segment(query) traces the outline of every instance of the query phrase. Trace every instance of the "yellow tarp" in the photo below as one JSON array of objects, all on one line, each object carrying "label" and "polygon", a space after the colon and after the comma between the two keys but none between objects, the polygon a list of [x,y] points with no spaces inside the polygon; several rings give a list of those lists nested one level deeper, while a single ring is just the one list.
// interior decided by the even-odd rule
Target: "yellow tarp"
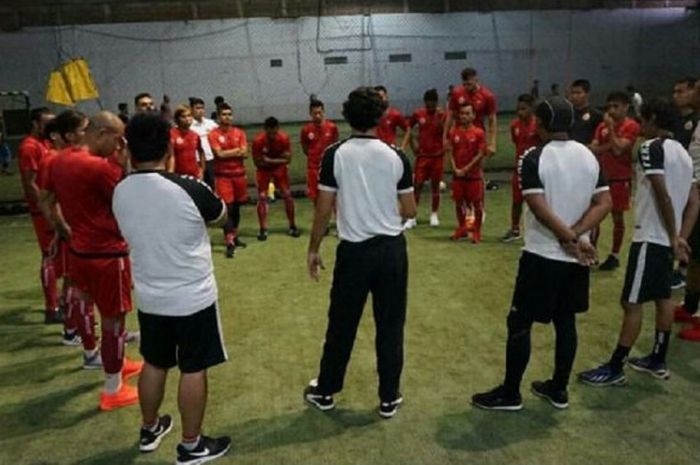
[{"label": "yellow tarp", "polygon": [[45,98],[49,102],[69,106],[73,106],[75,103],[68,90],[63,74],[59,71],[54,71],[50,73]]},{"label": "yellow tarp", "polygon": [[99,98],[99,93],[92,76],[89,70],[89,66],[85,59],[79,58],[63,63],[59,69],[51,72],[49,78],[46,94],[46,100],[50,102],[69,106],[73,106],[77,101],[95,99]]}]

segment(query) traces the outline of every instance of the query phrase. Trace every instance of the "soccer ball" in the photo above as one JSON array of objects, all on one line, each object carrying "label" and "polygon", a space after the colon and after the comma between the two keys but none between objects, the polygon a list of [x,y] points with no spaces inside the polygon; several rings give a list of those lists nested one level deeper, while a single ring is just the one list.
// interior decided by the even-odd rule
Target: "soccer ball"
[{"label": "soccer ball", "polygon": [[439,188],[440,192],[444,193],[447,189],[447,186],[445,182],[444,181],[440,181]]}]

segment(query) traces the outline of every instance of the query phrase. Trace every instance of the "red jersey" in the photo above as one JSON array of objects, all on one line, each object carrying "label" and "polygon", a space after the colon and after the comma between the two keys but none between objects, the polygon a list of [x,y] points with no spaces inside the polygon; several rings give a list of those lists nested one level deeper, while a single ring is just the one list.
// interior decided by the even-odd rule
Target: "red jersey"
[{"label": "red jersey", "polygon": [[409,126],[412,127],[418,124],[418,152],[417,156],[427,156],[434,157],[443,155],[443,133],[446,116],[445,112],[439,108],[430,114],[427,109],[423,107],[415,111],[409,120]]},{"label": "red jersey", "polygon": [[[634,143],[626,151],[618,155],[611,150],[598,154],[598,158],[601,165],[602,170],[608,181],[630,180],[632,176]],[[614,126],[614,131],[617,136],[634,142],[639,135],[640,131],[640,126],[633,118],[626,118]],[[601,122],[596,129],[594,139],[600,146],[608,143],[610,139],[609,129],[605,123]]]},{"label": "red jersey", "polygon": [[456,116],[461,105],[468,103],[472,103],[476,117],[473,124],[480,128],[484,129],[484,117],[494,115],[497,111],[497,107],[495,95],[487,88],[483,85],[479,85],[478,89],[471,94],[462,84],[453,89],[449,102],[449,109]]},{"label": "red jersey", "polygon": [[395,108],[389,108],[379,120],[376,129],[376,134],[379,139],[389,144],[396,145],[397,128],[402,128],[405,132],[408,128],[408,123],[400,111]]},{"label": "red jersey", "polygon": [[313,122],[307,123],[302,129],[300,135],[300,142],[307,155],[307,169],[319,169],[323,154],[327,147],[338,140],[339,136],[338,128],[334,122],[329,120],[324,120],[319,126]]},{"label": "red jersey", "polygon": [[41,159],[36,179],[36,183],[41,190],[46,189],[47,182],[50,165],[59,153],[59,151],[53,148],[48,148],[45,156]]},{"label": "red jersey", "polygon": [[510,127],[511,140],[515,146],[516,157],[516,162],[520,159],[526,150],[534,146],[537,146],[541,142],[537,132],[536,118],[532,116],[529,122],[524,122],[518,118],[515,119],[511,122]]},{"label": "red jersey", "polygon": [[[47,153],[47,148],[43,141],[32,135],[27,135],[22,141],[18,149],[18,159],[19,169],[22,174],[29,172],[38,173],[41,160]],[[28,204],[28,207],[31,214],[38,214],[39,210],[35,200],[30,198],[29,194],[25,189],[25,198]]]},{"label": "red jersey", "polygon": [[[275,159],[280,159],[285,152],[291,153],[291,146],[289,137],[284,131],[278,131],[273,139],[269,139],[264,131],[257,134],[254,138],[252,146],[252,156],[257,161],[262,161],[263,157]],[[267,165],[263,163],[257,168],[260,170],[271,170],[285,165]]]},{"label": "red jersey", "polygon": [[175,167],[174,171],[179,174],[199,177],[200,173],[199,156],[199,152],[201,149],[201,139],[194,131],[188,130],[183,131],[178,128],[171,128],[170,133],[170,142],[173,150],[174,162]]},{"label": "red jersey", "polygon": [[[221,150],[230,150],[239,148],[247,145],[247,140],[245,132],[241,129],[236,127],[231,127],[226,130],[221,126],[212,130],[208,135],[208,139],[212,149]],[[245,176],[245,171],[244,158],[240,157],[228,158],[220,158],[215,155],[214,162],[214,176],[227,177]]]},{"label": "red jersey", "polygon": [[64,217],[71,229],[70,249],[79,254],[127,254],[127,245],[121,234],[112,210],[112,197],[114,189],[124,175],[123,169],[113,157],[105,158],[94,155],[82,147],[71,147],[64,150],[52,160],[48,167],[45,189],[54,193],[59,204]]},{"label": "red jersey", "polygon": [[[450,130],[448,134],[450,144],[452,145],[452,149],[455,166],[460,169],[466,166],[478,155],[486,150],[486,143],[484,130],[473,125],[468,128],[458,125]],[[483,178],[483,170],[482,163],[477,163],[463,178]]]}]

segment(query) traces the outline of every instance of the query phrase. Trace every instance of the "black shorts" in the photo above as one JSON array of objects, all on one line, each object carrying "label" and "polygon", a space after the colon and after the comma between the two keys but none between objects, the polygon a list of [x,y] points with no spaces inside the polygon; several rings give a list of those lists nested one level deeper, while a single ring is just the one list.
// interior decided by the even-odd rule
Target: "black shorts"
[{"label": "black shorts", "polygon": [[638,303],[667,299],[671,298],[671,288],[674,260],[674,255],[671,247],[661,245],[648,242],[633,242],[630,248],[622,295],[622,302]]},{"label": "black shorts", "polygon": [[579,264],[549,259],[529,252],[523,252],[520,259],[513,298],[511,306],[511,311],[515,310],[537,322],[548,323],[557,315],[580,313],[587,311],[589,306],[589,282],[590,272],[589,268]]},{"label": "black shorts", "polygon": [[195,373],[224,362],[227,358],[223,340],[217,305],[215,303],[205,309],[187,316],[164,316],[145,313],[139,310],[138,315],[141,335],[140,344],[140,352],[147,363],[156,367],[166,369],[178,366],[182,373]]}]

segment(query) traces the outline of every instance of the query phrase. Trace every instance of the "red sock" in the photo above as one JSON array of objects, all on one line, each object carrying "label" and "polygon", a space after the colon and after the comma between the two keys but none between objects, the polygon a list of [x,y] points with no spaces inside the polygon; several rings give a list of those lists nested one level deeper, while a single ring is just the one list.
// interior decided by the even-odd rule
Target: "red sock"
[{"label": "red sock", "polygon": [[290,227],[295,227],[295,207],[293,199],[288,192],[284,199],[285,205],[285,209],[289,224]]},{"label": "red sock", "polygon": [[474,224],[474,230],[475,232],[480,233],[483,220],[483,210],[484,212],[483,206],[481,203],[473,204],[474,210],[475,219]]},{"label": "red sock", "polygon": [[231,232],[227,233],[225,233],[225,244],[228,245],[233,244],[235,239],[235,233]]},{"label": "red sock", "polygon": [[68,313],[71,315],[82,341],[84,350],[94,350],[96,347],[96,339],[94,329],[94,306],[91,299],[73,287],[69,287],[67,294],[67,301]]},{"label": "red sock", "polygon": [[267,197],[260,195],[257,204],[257,212],[259,223],[260,229],[267,229],[267,220],[268,208]]},{"label": "red sock", "polygon": [[614,221],[613,230],[613,238],[612,253],[617,256],[620,252],[624,236],[625,231],[625,227],[624,220],[620,221]]},{"label": "red sock", "polygon": [[440,198],[439,183],[436,189],[435,187],[432,191],[431,204],[431,211],[433,212],[437,212],[439,208],[440,202]]},{"label": "red sock", "polygon": [[455,211],[457,219],[458,224],[460,229],[466,229],[466,221],[464,209],[461,203],[462,202],[456,202],[455,205]]},{"label": "red sock", "polygon": [[101,354],[105,373],[110,374],[115,374],[121,372],[123,366],[125,341],[126,333],[124,326],[124,314],[117,317],[102,318],[101,343]]},{"label": "red sock", "polygon": [[57,310],[58,305],[58,300],[57,283],[55,266],[53,258],[46,256],[42,257],[41,270],[41,282],[45,300],[45,310],[48,312]]}]

